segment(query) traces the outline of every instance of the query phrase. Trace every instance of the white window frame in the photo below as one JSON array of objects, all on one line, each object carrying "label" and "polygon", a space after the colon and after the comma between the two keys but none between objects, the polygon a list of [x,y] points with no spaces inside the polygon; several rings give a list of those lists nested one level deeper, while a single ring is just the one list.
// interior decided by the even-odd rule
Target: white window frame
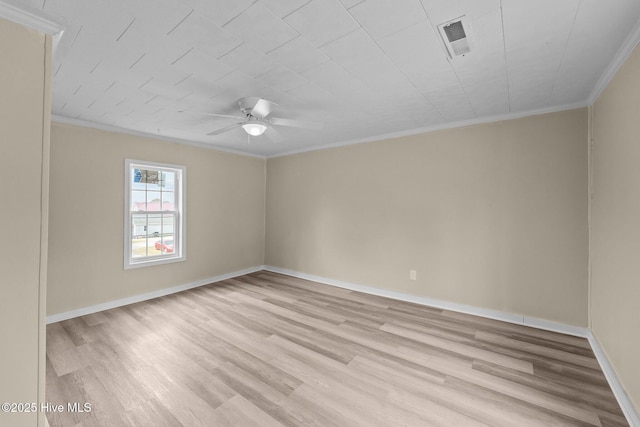
[{"label": "white window frame", "polygon": [[[125,179],[124,188],[125,192],[124,215],[124,270],[128,269],[186,261],[186,166],[130,159],[125,159]],[[176,173],[175,199],[176,219],[174,226],[174,252],[165,254],[138,258],[133,258],[131,249],[132,245],[132,216],[131,204],[132,181],[131,172],[133,168],[171,171]]]}]

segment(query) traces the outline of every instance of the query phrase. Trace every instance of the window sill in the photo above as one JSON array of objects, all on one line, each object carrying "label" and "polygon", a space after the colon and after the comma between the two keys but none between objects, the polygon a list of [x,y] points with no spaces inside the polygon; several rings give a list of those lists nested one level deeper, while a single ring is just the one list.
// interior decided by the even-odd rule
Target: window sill
[{"label": "window sill", "polygon": [[137,261],[130,261],[124,265],[124,269],[126,270],[144,267],[147,267],[172,263],[186,261],[186,256],[182,255],[184,256],[167,257],[152,259],[145,259]]}]

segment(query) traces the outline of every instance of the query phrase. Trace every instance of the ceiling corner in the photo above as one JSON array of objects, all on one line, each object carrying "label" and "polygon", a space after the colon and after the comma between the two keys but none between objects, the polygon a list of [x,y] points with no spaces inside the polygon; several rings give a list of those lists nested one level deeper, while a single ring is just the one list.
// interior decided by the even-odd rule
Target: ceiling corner
[{"label": "ceiling corner", "polygon": [[640,20],[638,20],[632,31],[616,53],[613,59],[600,77],[589,95],[587,102],[589,106],[593,105],[604,90],[622,66],[627,60],[640,42]]},{"label": "ceiling corner", "polygon": [[42,11],[32,6],[16,0],[0,0],[0,17],[50,35],[58,38],[64,30],[62,25],[52,20]]}]

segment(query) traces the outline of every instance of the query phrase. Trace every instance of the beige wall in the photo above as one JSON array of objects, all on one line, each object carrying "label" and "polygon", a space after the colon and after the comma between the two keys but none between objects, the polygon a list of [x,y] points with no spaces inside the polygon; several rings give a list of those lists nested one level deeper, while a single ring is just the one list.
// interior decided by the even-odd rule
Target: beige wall
[{"label": "beige wall", "polygon": [[[587,326],[587,261],[588,257],[587,196],[587,109],[570,111],[289,156],[268,159],[266,264],[278,267],[369,286],[583,326]],[[409,281],[409,269],[417,269],[417,281]]]},{"label": "beige wall", "polygon": [[[46,287],[46,278],[41,273],[46,271],[46,229],[47,167],[49,143],[47,131],[49,124],[49,95],[50,49],[49,42],[43,34],[0,19],[0,198],[2,205],[0,216],[3,243],[0,247],[0,334],[2,341],[0,352],[0,402],[37,402],[44,398],[44,373],[45,337],[42,333],[44,322],[44,307],[41,303]],[[0,426],[33,426],[38,424],[38,414],[17,414],[0,412]],[[44,421],[41,415],[39,426]]]},{"label": "beige wall", "polygon": [[[51,181],[48,304],[47,310],[49,315],[98,304],[261,265],[264,257],[264,205],[265,163],[263,159],[220,152],[198,147],[53,123],[51,139]],[[128,270],[123,269],[124,185],[124,162],[126,158],[187,165],[187,261]]]},{"label": "beige wall", "polygon": [[591,235],[591,327],[638,411],[640,410],[640,171],[640,50],[638,47],[593,106],[592,130],[593,136],[592,169]]}]

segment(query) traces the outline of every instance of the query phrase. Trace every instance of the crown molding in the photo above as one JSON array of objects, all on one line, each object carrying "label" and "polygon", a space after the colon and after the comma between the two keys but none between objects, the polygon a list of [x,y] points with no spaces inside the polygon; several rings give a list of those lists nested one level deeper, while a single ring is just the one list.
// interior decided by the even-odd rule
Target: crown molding
[{"label": "crown molding", "polygon": [[205,143],[175,138],[139,131],[79,119],[68,118],[62,116],[52,115],[51,118],[52,123],[55,123],[93,129],[107,132],[123,134],[182,144],[194,146],[220,152],[256,158],[265,159],[265,156],[221,147]]},{"label": "crown molding", "polygon": [[587,107],[589,105],[585,101],[580,103],[570,104],[540,109],[517,112],[511,112],[503,114],[460,121],[447,123],[426,127],[417,128],[410,130],[383,134],[370,137],[340,142],[327,144],[289,151],[267,156],[267,158],[275,158],[327,149],[336,148],[363,143],[379,141],[415,135],[476,125],[485,124],[527,117],[570,110]]},{"label": "crown molding", "polygon": [[11,21],[53,36],[60,34],[64,29],[60,24],[52,20],[41,10],[17,0],[0,0],[0,17],[4,18]]},{"label": "crown molding", "polygon": [[0,17],[46,34],[52,36],[52,52],[55,53],[58,44],[64,32],[64,28],[60,23],[56,22],[49,17],[41,10],[30,5],[17,0],[0,0]]},{"label": "crown molding", "polygon": [[205,143],[183,139],[167,137],[160,135],[79,119],[68,118],[62,116],[52,115],[52,122],[94,129],[111,132],[162,140],[172,142],[186,144],[223,152],[264,159],[274,158],[358,144],[421,134],[476,125],[516,119],[538,115],[558,112],[587,107],[589,103],[584,102],[580,103],[557,106],[547,108],[510,113],[449,123],[384,134],[358,139],[303,148],[270,155],[263,155],[226,148]]},{"label": "crown molding", "polygon": [[269,155],[263,155],[241,151],[189,140],[169,137],[95,122],[52,115],[52,122],[100,130],[110,132],[125,134],[190,145],[222,152],[264,159],[274,158],[358,144],[421,134],[476,125],[496,122],[570,110],[580,108],[584,108],[589,105],[585,102],[571,104],[540,109],[509,113],[455,122],[391,133],[383,134],[365,138],[315,146]]},{"label": "crown molding", "polygon": [[626,62],[636,47],[640,42],[640,19],[636,24],[631,32],[616,53],[613,59],[598,80],[591,92],[588,99],[588,104],[593,105],[601,94],[611,81],[625,62]]}]

